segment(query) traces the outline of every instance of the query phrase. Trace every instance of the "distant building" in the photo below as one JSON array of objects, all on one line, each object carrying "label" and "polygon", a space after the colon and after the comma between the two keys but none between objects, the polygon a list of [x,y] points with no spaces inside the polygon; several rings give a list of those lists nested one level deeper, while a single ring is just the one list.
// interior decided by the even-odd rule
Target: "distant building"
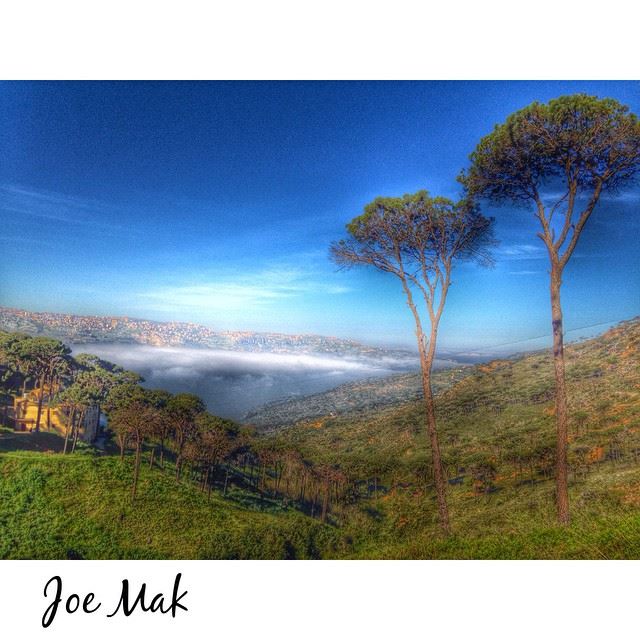
[{"label": "distant building", "polygon": [[[20,431],[30,431],[35,429],[37,416],[37,398],[33,391],[23,397],[14,399],[13,408],[9,410],[7,417],[9,425],[13,424],[14,429]],[[47,408],[46,401],[42,408],[40,423],[40,431],[53,432],[63,437],[66,435],[67,424],[68,418],[57,404]],[[100,428],[100,418],[98,406],[91,406],[86,410],[78,437],[88,443],[93,442],[98,435]]]}]

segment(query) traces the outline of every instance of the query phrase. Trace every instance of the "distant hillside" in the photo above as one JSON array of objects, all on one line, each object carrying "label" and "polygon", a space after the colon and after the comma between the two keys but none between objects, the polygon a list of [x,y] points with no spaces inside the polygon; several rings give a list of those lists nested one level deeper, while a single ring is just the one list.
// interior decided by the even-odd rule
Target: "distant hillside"
[{"label": "distant hillside", "polygon": [[161,322],[123,317],[80,316],[76,315],[44,312],[34,312],[4,307],[0,307],[0,330],[52,337],[68,343],[87,344],[104,342],[115,343],[134,343],[158,346],[187,346],[240,351],[286,353],[309,353],[343,355],[358,357],[382,358],[389,357],[412,360],[418,357],[408,350],[394,350],[371,347],[355,341],[319,335],[266,333],[241,331],[216,331],[198,324],[179,322]]},{"label": "distant hillside", "polygon": [[[436,400],[444,456],[450,465],[452,475],[471,458],[485,457],[497,466],[499,473],[511,474],[518,458],[541,467],[554,442],[554,384],[552,359],[547,351],[507,360],[497,360],[462,370],[462,379],[437,395]],[[596,338],[568,346],[566,352],[572,456],[576,465],[581,455],[600,457],[614,455],[618,447],[636,447],[640,456],[640,318],[622,323]],[[391,378],[394,384],[386,397],[393,397],[396,385],[398,400],[405,393],[407,400],[381,408],[371,408],[345,414],[316,417],[281,432],[280,436],[299,445],[307,456],[325,461],[344,460],[345,456],[365,462],[371,456],[408,469],[414,468],[417,460],[425,458],[423,406],[416,398],[415,377],[407,375]],[[442,371],[436,376],[442,381],[449,371]],[[384,378],[374,384],[384,385]]]},{"label": "distant hillside", "polygon": [[[420,373],[408,373],[382,378],[373,378],[361,381],[346,383],[328,391],[307,396],[270,403],[248,414],[243,421],[255,426],[262,431],[269,431],[289,427],[297,423],[324,417],[344,416],[358,413],[374,411],[391,406],[417,400],[423,397]],[[470,366],[443,369],[434,373],[433,386],[437,393],[456,383],[473,370]]]}]

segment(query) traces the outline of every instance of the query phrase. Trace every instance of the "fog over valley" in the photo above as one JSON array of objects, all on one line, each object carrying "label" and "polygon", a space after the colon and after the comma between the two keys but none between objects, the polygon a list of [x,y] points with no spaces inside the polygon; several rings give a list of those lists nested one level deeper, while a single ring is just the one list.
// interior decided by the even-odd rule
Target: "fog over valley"
[{"label": "fog over valley", "polygon": [[[321,392],[346,382],[374,377],[381,377],[400,372],[417,370],[419,366],[417,356],[394,356],[373,358],[316,354],[312,353],[294,354],[247,352],[180,347],[157,347],[145,345],[102,343],[71,345],[74,354],[88,352],[138,373],[145,378],[144,386],[151,388],[163,388],[171,392],[192,392],[202,397],[210,411],[221,416],[240,420],[251,410],[276,400]],[[451,363],[440,360],[436,365],[441,368]]]}]

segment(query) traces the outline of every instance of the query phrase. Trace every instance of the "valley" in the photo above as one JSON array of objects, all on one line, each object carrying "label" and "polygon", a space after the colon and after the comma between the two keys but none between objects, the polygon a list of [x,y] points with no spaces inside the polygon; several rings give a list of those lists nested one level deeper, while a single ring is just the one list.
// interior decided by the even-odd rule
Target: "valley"
[{"label": "valley", "polygon": [[[568,529],[556,525],[553,504],[553,371],[547,353],[538,353],[437,373],[436,400],[453,530],[449,538],[439,534],[428,450],[425,445],[423,406],[414,374],[346,385],[321,396],[301,399],[282,428],[263,429],[263,435],[235,435],[234,452],[216,462],[207,490],[199,458],[188,458],[182,482],[174,482],[176,455],[168,449],[162,468],[158,462],[158,445],[153,436],[143,444],[138,494],[133,502],[128,494],[135,461],[130,452],[120,462],[116,442],[110,438],[103,449],[80,443],[74,454],[61,456],[62,437],[46,433],[0,433],[0,521],[5,532],[0,550],[2,557],[215,558],[359,558],[637,558],[640,547],[640,319],[619,324],[601,336],[567,347],[567,377],[570,390],[570,494],[573,517]],[[324,401],[333,410],[319,416]]]}]

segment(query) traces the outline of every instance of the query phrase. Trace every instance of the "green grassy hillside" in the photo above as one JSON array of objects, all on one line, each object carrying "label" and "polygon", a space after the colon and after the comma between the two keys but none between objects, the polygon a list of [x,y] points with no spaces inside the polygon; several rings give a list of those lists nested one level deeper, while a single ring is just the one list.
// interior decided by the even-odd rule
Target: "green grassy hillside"
[{"label": "green grassy hillside", "polygon": [[640,559],[640,469],[615,469],[605,464],[579,485],[573,484],[570,490],[572,524],[565,528],[556,525],[553,487],[551,483],[502,490],[493,494],[478,496],[454,487],[449,496],[450,511],[454,534],[446,540],[438,534],[433,514],[435,507],[430,498],[422,493],[410,495],[390,494],[378,499],[377,522],[370,523],[366,535],[361,532],[352,548],[345,557],[361,558],[436,559]]},{"label": "green grassy hillside", "polygon": [[34,558],[47,559],[70,558],[104,559],[177,558],[314,558],[339,552],[342,542],[336,530],[308,517],[292,511],[270,512],[241,507],[232,496],[224,498],[214,491],[210,499],[187,481],[177,485],[171,474],[143,468],[138,496],[133,504],[130,497],[131,461],[121,462],[117,456],[99,456],[88,454],[59,455],[26,452],[0,453],[0,558]]},{"label": "green grassy hillside", "polygon": [[553,473],[555,434],[552,363],[548,353],[537,353],[514,360],[495,361],[481,366],[437,397],[440,437],[449,480],[449,497],[454,536],[446,542],[438,536],[421,402],[413,402],[364,415],[326,418],[301,425],[278,434],[301,449],[308,459],[349,466],[376,479],[377,495],[361,512],[361,518],[352,516],[356,557],[558,557],[640,557],[640,322],[636,320],[620,325],[599,337],[567,348],[567,375],[569,383],[571,423],[570,445],[572,524],[567,530],[555,526]]},{"label": "green grassy hillside", "polygon": [[[497,471],[514,474],[520,479],[527,479],[527,470],[522,466],[535,460],[539,471],[543,470],[547,448],[553,445],[555,434],[553,399],[554,387],[552,363],[548,353],[541,352],[515,359],[499,360],[476,366],[456,384],[439,394],[436,401],[442,445],[451,476],[455,475],[461,465],[466,467],[485,458],[497,467]],[[634,320],[620,325],[597,338],[569,346],[566,351],[568,388],[570,402],[571,440],[574,467],[579,467],[583,456],[585,463],[632,455],[636,445],[640,446],[640,320]],[[349,458],[364,465],[373,460],[385,460],[399,472],[415,470],[425,451],[424,418],[422,402],[414,401],[397,406],[358,415],[328,417],[300,424],[277,435],[299,446],[309,458],[335,462]]]},{"label": "green grassy hillside", "polygon": [[104,453],[89,449],[66,457],[46,452],[59,450],[59,441],[50,434],[0,434],[0,557],[28,558],[640,558],[640,320],[623,323],[596,339],[573,345],[566,349],[570,404],[570,490],[572,522],[567,529],[556,525],[554,507],[554,448],[553,375],[550,356],[543,352],[473,367],[463,379],[437,396],[440,435],[449,483],[449,497],[453,534],[448,540],[439,535],[421,402],[417,401],[361,413],[315,419],[260,439],[262,443],[300,453],[304,464],[340,470],[349,481],[349,490],[333,503],[326,525],[304,514],[305,506],[278,494],[276,481],[259,490],[257,483],[243,487],[241,480],[223,496],[218,483],[210,498],[186,478],[177,485],[171,473],[143,465],[138,496],[133,504],[130,497],[132,461],[128,455],[122,463],[109,447]]}]

